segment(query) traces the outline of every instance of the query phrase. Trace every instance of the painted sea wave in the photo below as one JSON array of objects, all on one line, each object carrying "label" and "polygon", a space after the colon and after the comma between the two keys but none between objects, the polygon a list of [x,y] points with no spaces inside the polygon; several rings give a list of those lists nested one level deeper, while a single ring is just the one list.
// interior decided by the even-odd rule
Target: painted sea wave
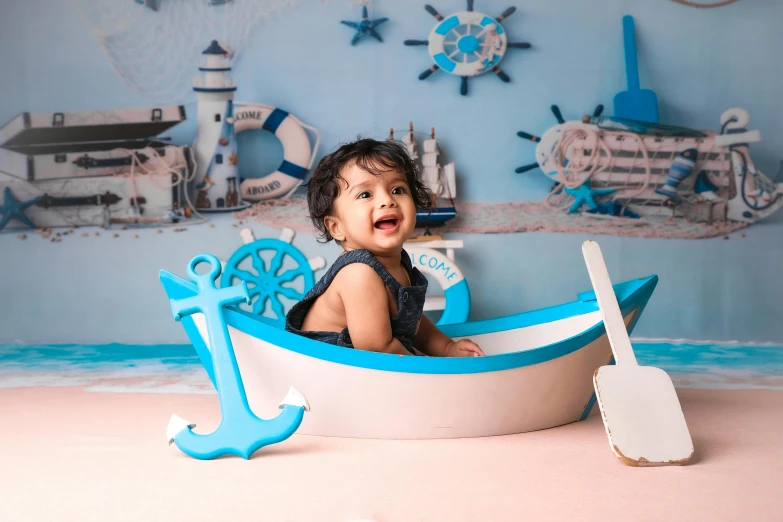
[{"label": "painted sea wave", "polygon": [[[75,386],[94,392],[214,394],[214,389],[192,346],[187,344],[130,345],[126,344],[86,345],[75,344],[34,345],[12,343],[0,345],[0,388],[48,386]],[[678,388],[725,389],[766,389],[783,390],[783,345],[767,344],[762,345],[673,340],[634,340],[633,345],[639,364],[660,367],[668,373]]]}]

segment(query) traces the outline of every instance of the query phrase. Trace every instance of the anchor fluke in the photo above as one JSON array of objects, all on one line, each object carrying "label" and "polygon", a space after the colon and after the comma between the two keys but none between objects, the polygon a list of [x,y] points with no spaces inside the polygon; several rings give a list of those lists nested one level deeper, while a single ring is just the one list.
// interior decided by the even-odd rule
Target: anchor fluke
[{"label": "anchor fluke", "polygon": [[172,414],[172,416],[167,427],[166,436],[169,445],[173,443],[176,436],[183,431],[187,429],[196,427],[196,424],[182,418],[175,414]]},{"label": "anchor fluke", "polygon": [[279,406],[279,409],[283,409],[285,406],[293,406],[300,407],[304,408],[304,411],[310,411],[309,403],[305,397],[298,390],[292,386],[290,388],[288,393]]}]

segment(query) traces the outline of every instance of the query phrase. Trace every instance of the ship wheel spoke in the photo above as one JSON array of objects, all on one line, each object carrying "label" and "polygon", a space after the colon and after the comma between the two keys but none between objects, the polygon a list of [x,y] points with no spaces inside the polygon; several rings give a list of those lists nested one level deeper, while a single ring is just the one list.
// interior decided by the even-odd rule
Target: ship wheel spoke
[{"label": "ship wheel spoke", "polygon": [[234,269],[232,276],[238,278],[247,282],[253,282],[255,285],[255,282],[258,278],[258,276],[247,271],[239,269]]},{"label": "ship wheel spoke", "polygon": [[270,264],[270,268],[269,269],[268,274],[274,277],[277,273],[281,266],[283,258],[285,254],[283,250],[278,250],[272,260]]},{"label": "ship wheel spoke", "polygon": [[424,6],[425,10],[439,21],[443,21],[443,16],[433,7],[428,4]]},{"label": "ship wheel spoke", "polygon": [[258,250],[254,250],[251,255],[252,266],[256,271],[259,277],[266,273],[264,260],[260,256]]},{"label": "ship wheel spoke", "polygon": [[269,295],[263,291],[259,291],[259,296],[257,300],[253,304],[253,313],[257,315],[262,315],[265,309],[267,299],[269,299]]},{"label": "ship wheel spoke", "polygon": [[276,277],[276,283],[280,284],[293,281],[297,277],[304,274],[305,269],[302,267],[299,267],[285,271],[282,275]]},{"label": "ship wheel spoke", "polygon": [[439,69],[439,66],[435,65],[433,65],[428,69],[423,72],[418,76],[419,80],[423,80],[430,76],[431,74]]},{"label": "ship wheel spoke", "polygon": [[516,7],[512,6],[512,7],[507,8],[500,16],[496,17],[496,21],[500,23],[501,22],[505,19],[512,15],[516,10]]},{"label": "ship wheel spoke", "polygon": [[284,287],[280,286],[276,291],[278,293],[290,299],[299,301],[305,296],[294,288]]},{"label": "ship wheel spoke", "polygon": [[272,309],[278,319],[284,320],[285,314],[284,308],[282,304],[279,299],[271,299]]},{"label": "ship wheel spoke", "polygon": [[534,142],[537,143],[541,141],[541,138],[523,131],[520,131],[516,134],[520,137]]},{"label": "ship wheel spoke", "polygon": [[523,173],[534,169],[538,167],[539,167],[538,163],[533,163],[519,167],[514,171],[517,173]]},{"label": "ship wheel spoke", "polygon": [[493,67],[492,72],[502,80],[502,81],[507,83],[510,82],[510,77],[497,66]]},{"label": "ship wheel spoke", "polygon": [[557,120],[559,124],[561,124],[565,123],[565,121],[558,106],[556,105],[552,105],[551,108],[552,113],[553,113]]},{"label": "ship wheel spoke", "polygon": [[448,56],[449,59],[453,58],[454,56],[460,52],[459,49],[460,48],[455,48],[455,50],[450,54]]}]

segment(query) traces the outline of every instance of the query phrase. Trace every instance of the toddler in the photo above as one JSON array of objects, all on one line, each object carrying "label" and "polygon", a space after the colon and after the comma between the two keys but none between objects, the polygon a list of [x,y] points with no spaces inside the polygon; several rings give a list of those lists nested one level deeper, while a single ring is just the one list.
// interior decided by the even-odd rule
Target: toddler
[{"label": "toddler", "polygon": [[417,168],[404,148],[394,142],[361,139],[342,146],[319,162],[307,186],[310,217],[325,241],[335,240],[345,250],[326,273],[303,299],[292,307],[286,317],[286,330],[312,339],[345,347],[401,355],[415,354],[414,348],[427,355],[455,357],[485,355],[480,347],[469,339],[454,341],[438,330],[422,312],[428,280],[412,264],[402,245],[415,229],[416,209],[430,208],[431,192],[417,179]]}]

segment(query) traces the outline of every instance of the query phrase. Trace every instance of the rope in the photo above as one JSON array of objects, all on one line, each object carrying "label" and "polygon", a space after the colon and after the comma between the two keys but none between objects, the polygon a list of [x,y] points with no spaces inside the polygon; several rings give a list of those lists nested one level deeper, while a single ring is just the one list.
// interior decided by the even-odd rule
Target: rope
[{"label": "rope", "polygon": [[[188,151],[193,167],[191,174],[183,177],[181,170],[187,167],[187,161],[184,165],[176,164],[170,167],[154,148],[149,148],[153,156],[148,159],[149,163],[156,161],[162,168],[154,169],[148,168],[139,161],[135,153],[126,149],[115,149],[129,153],[132,159],[130,170],[128,174],[118,174],[114,177],[129,177],[131,192],[137,217],[141,217],[142,213],[138,201],[138,192],[136,184],[137,167],[142,170],[141,176],[147,176],[152,184],[162,189],[169,189],[184,184],[183,194],[187,203],[187,207],[191,209],[192,213],[201,219],[197,222],[175,223],[164,223],[162,216],[157,222],[158,226],[167,226],[200,224],[209,221],[207,217],[199,213],[191,201],[187,187],[188,183],[194,180],[197,170],[197,164],[193,148],[189,146]],[[154,176],[171,173],[175,177],[170,184],[161,184]]]},{"label": "rope", "polygon": [[[593,176],[611,169],[614,163],[614,157],[611,149],[604,138],[604,134],[579,124],[569,123],[563,126],[561,137],[554,151],[553,160],[556,167],[556,174],[555,179],[561,184],[552,190],[545,200],[550,206],[561,206],[566,195],[564,188],[574,189],[590,181]],[[633,133],[608,133],[612,135],[620,135],[625,139],[632,138],[638,143],[638,148],[642,153],[642,164],[645,169],[645,178],[641,187],[634,192],[623,197],[630,199],[640,195],[648,189],[652,175],[650,158],[647,146],[642,137]],[[578,142],[590,142],[595,144],[592,149],[586,165],[581,151],[585,148],[579,147]],[[568,163],[569,148],[571,157],[581,160]],[[629,177],[636,165],[636,157],[629,170]],[[601,161],[603,151],[608,161]]]},{"label": "rope", "polygon": [[704,8],[706,9],[726,6],[734,3],[739,0],[723,0],[719,2],[715,3],[707,4],[698,2],[694,2],[687,0],[671,0],[674,2],[686,6],[697,8]]},{"label": "rope", "polygon": [[[672,160],[682,146],[681,142],[677,141],[651,139],[649,144],[644,140],[645,136],[636,133],[600,131],[591,126],[586,126],[579,123],[567,123],[562,126],[560,138],[553,151],[552,160],[556,170],[554,178],[558,183],[545,198],[545,202],[552,207],[560,207],[572,199],[564,189],[574,189],[590,181],[597,174],[609,172],[614,183],[620,182],[625,176],[626,184],[630,186],[634,170],[639,167],[644,168],[644,178],[640,188],[631,192],[625,191],[622,195],[623,200],[636,199],[648,190],[653,182],[652,161],[659,151],[666,150],[666,145],[672,145]],[[613,172],[617,158],[613,153],[611,143],[629,143],[632,139],[636,144],[636,151],[620,147],[614,149],[634,152],[627,174]],[[709,155],[716,150],[714,141],[709,141],[695,147],[702,153]],[[591,147],[590,153],[586,157],[584,150]],[[705,148],[705,143],[711,143],[710,148]],[[646,202],[653,201],[647,197]]]}]

